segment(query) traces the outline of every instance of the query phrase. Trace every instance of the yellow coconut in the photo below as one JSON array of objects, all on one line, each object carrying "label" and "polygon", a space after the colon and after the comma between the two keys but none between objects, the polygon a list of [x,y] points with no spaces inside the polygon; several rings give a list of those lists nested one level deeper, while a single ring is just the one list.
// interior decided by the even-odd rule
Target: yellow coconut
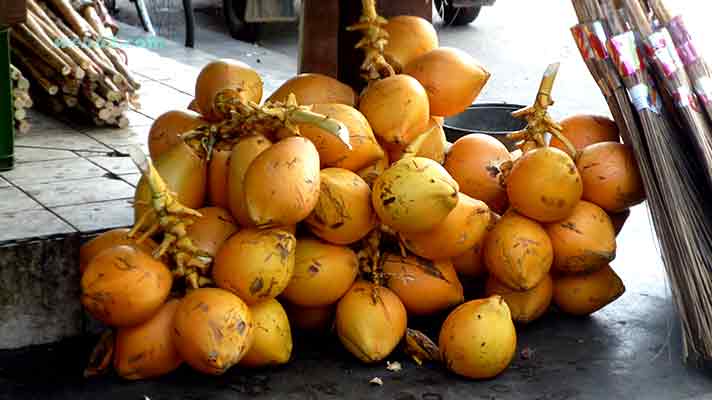
[{"label": "yellow coconut", "polygon": [[[578,152],[589,145],[597,143],[611,141],[616,142],[620,141],[619,131],[615,121],[608,117],[588,114],[575,114],[561,120],[560,123],[562,127],[562,135],[568,139]],[[568,151],[564,143],[555,137],[551,140],[550,145],[565,151]]]},{"label": "yellow coconut", "polygon": [[465,377],[475,379],[486,379],[495,377],[505,370],[512,361],[516,351],[517,336],[509,308],[502,297],[496,295],[485,299],[471,301],[461,305],[448,316],[443,325],[439,337],[439,347],[444,365],[451,371]]},{"label": "yellow coconut", "polygon": [[[171,192],[175,194],[178,201],[187,207],[196,209],[204,206],[207,188],[207,162],[185,143],[179,143],[153,161],[154,166]],[[151,203],[152,194],[146,178],[142,176],[136,188],[134,199],[135,220],[139,221],[145,212],[153,210]]]},{"label": "yellow coconut", "polygon": [[372,164],[384,156],[384,152],[375,137],[366,117],[353,107],[341,104],[317,104],[313,106],[312,111],[336,120],[344,124],[348,130],[349,134],[351,150],[335,136],[314,125],[308,124],[299,125],[301,135],[312,141],[319,152],[321,167],[338,167],[356,171]]},{"label": "yellow coconut", "polygon": [[450,260],[432,261],[419,257],[410,255],[406,257],[385,252],[381,261],[381,266],[388,280],[388,287],[396,293],[405,306],[409,314],[416,315],[431,315],[464,302],[464,292],[455,270]]},{"label": "yellow coconut", "polygon": [[212,274],[215,282],[219,287],[237,294],[241,299],[250,305],[276,297],[286,288],[292,276],[295,262],[295,256],[296,238],[290,233],[280,229],[244,229],[231,237],[219,250],[214,262]]},{"label": "yellow coconut", "polygon": [[547,232],[551,240],[554,252],[554,259],[553,266],[560,271],[570,273],[589,272],[603,267],[615,259],[616,253],[616,240],[614,227],[609,217],[604,210],[592,203],[585,201],[580,201],[574,209],[572,214],[566,219],[546,226]]},{"label": "yellow coconut", "polygon": [[493,212],[490,212],[490,222],[487,228],[487,232],[482,240],[472,247],[463,253],[452,258],[453,265],[457,272],[462,276],[470,278],[478,278],[487,274],[487,269],[485,265],[483,255],[486,236],[494,227],[501,217],[497,214]]},{"label": "yellow coconut", "polygon": [[554,281],[553,300],[557,307],[566,313],[579,316],[589,315],[601,309],[614,301],[624,294],[625,287],[621,279],[610,266],[606,266],[592,273],[556,277]]},{"label": "yellow coconut", "polygon": [[311,141],[302,137],[289,137],[278,142],[259,154],[249,166],[244,179],[244,197],[247,210],[251,221],[258,227],[294,225],[306,218],[313,210],[318,202],[320,186],[319,154]]},{"label": "yellow coconut", "polygon": [[489,272],[501,282],[511,288],[517,290],[528,290],[533,288],[541,282],[549,272],[553,261],[553,251],[551,241],[545,229],[538,223],[515,212],[510,210],[501,218],[486,238],[484,250],[484,259]]},{"label": "yellow coconut", "polygon": [[130,231],[130,228],[118,228],[103,233],[85,243],[80,247],[79,256],[80,272],[83,273],[91,260],[97,255],[108,248],[120,245],[126,245],[134,247],[150,255],[158,246],[154,241],[149,238],[140,244],[136,244],[135,240],[127,236]]},{"label": "yellow coconut", "polygon": [[371,188],[377,178],[389,167],[390,163],[386,154],[384,157],[373,164],[369,166],[358,171],[357,173]]},{"label": "yellow coconut", "polygon": [[514,164],[506,182],[508,198],[511,205],[518,212],[540,222],[547,223],[561,220],[569,216],[581,198],[583,191],[583,185],[581,177],[575,163],[564,151],[551,147],[545,147],[529,151],[520,157]]},{"label": "yellow coconut", "polygon": [[119,376],[126,379],[133,380],[155,378],[171,372],[179,367],[183,362],[179,355],[173,339],[173,321],[179,302],[176,298],[166,302],[152,318],[139,325],[117,329],[114,352],[114,368]]},{"label": "yellow coconut", "polygon": [[419,233],[402,233],[401,237],[406,247],[417,255],[433,260],[449,259],[463,253],[484,239],[491,217],[491,212],[485,203],[474,199],[460,192],[459,199],[456,206],[441,223],[437,225],[431,230]]},{"label": "yellow coconut", "polygon": [[384,50],[384,56],[389,64],[399,73],[414,59],[438,47],[439,42],[436,30],[430,22],[422,17],[401,15],[389,18],[387,24],[383,27],[388,34],[388,40]]},{"label": "yellow coconut", "polygon": [[202,111],[204,117],[211,121],[219,121],[225,116],[215,108],[215,99],[222,94],[227,94],[245,101],[251,101],[257,103],[261,103],[263,88],[263,81],[257,72],[245,63],[230,59],[219,59],[206,64],[201,71],[196,81],[195,90],[195,97],[198,108]]},{"label": "yellow coconut", "polygon": [[130,246],[120,245],[105,250],[92,259],[81,278],[81,301],[87,311],[96,319],[112,327],[124,327],[140,324],[151,318],[161,307],[169,295],[172,283],[172,275],[166,265],[140,250]]},{"label": "yellow coconut", "polygon": [[506,302],[510,310],[513,321],[521,323],[529,323],[541,317],[548,309],[552,301],[553,283],[551,276],[547,275],[540,283],[533,288],[525,291],[516,291],[499,282],[493,275],[489,277],[486,284],[485,290],[486,296],[500,295]]},{"label": "yellow coconut", "polygon": [[425,130],[430,117],[427,92],[417,80],[407,75],[395,75],[390,77],[373,82],[366,88],[361,97],[359,105],[359,109],[368,120],[376,136],[385,142],[397,144],[409,144],[417,135]]},{"label": "yellow coconut", "polygon": [[458,183],[461,191],[469,196],[484,202],[495,212],[502,213],[508,208],[507,189],[500,184],[500,165],[511,160],[510,154],[504,144],[492,136],[483,134],[469,134],[458,139],[449,150],[444,165],[446,169]]},{"label": "yellow coconut", "polygon": [[353,243],[365,237],[377,224],[377,219],[371,203],[371,190],[364,180],[355,173],[345,169],[337,168],[328,168],[322,170],[320,174],[320,195],[316,206],[305,222],[314,234],[331,243],[344,245]]},{"label": "yellow coconut", "polygon": [[341,342],[348,351],[364,363],[373,363],[381,361],[391,354],[404,335],[407,327],[407,315],[405,307],[397,295],[387,288],[364,281],[357,281],[339,301],[336,309],[335,322],[336,330]]},{"label": "yellow coconut", "polygon": [[401,160],[395,163],[382,174],[374,183],[372,194],[372,203],[377,214],[382,222],[401,233],[411,233],[424,232],[432,229],[445,220],[448,215],[456,206],[459,200],[457,183],[440,164],[430,159],[419,157],[414,157]]},{"label": "yellow coconut", "polygon": [[491,74],[470,55],[459,49],[446,47],[440,47],[422,55],[406,65],[403,72],[417,79],[426,90],[428,94],[431,114],[446,117],[459,114],[472,104],[488,81]]},{"label": "yellow coconut", "polygon": [[320,332],[325,333],[332,328],[335,309],[335,304],[319,307],[303,307],[285,301],[284,306],[290,322],[294,328],[299,330],[316,333]]},{"label": "yellow coconut", "polygon": [[332,304],[339,300],[353,284],[358,274],[358,260],[354,251],[347,247],[329,244],[316,239],[300,239],[297,243],[296,250],[294,272],[288,285],[281,296],[291,303],[305,307],[317,307]]},{"label": "yellow coconut", "polygon": [[256,135],[251,135],[240,138],[233,147],[230,157],[228,176],[228,199],[230,211],[237,221],[240,226],[247,227],[254,225],[249,217],[245,201],[245,192],[244,181],[247,170],[254,159],[273,144],[265,136],[258,134]]},{"label": "yellow coconut", "polygon": [[225,241],[235,233],[238,229],[233,218],[227,210],[217,207],[209,207],[196,210],[203,216],[190,219],[194,222],[187,227],[187,234],[195,246],[214,257]]},{"label": "yellow coconut", "polygon": [[149,153],[152,159],[156,159],[163,153],[182,141],[181,135],[207,123],[197,112],[178,110],[173,110],[160,115],[153,123],[150,129],[148,137],[148,143]]},{"label": "yellow coconut", "polygon": [[208,163],[207,187],[208,191],[208,200],[210,205],[220,207],[225,209],[229,209],[229,192],[228,185],[229,163],[232,150],[232,146],[216,146],[212,152],[210,161]]},{"label": "yellow coconut", "polygon": [[[431,118],[428,125],[421,135],[427,135],[427,138],[423,141],[415,155],[421,157],[429,158],[441,164],[444,162],[447,142],[446,136],[442,126],[435,118]],[[385,148],[389,155],[389,159],[395,161],[401,159],[409,146],[393,144],[385,144]]]},{"label": "yellow coconut", "polygon": [[217,288],[200,288],[189,292],[181,301],[174,317],[173,340],[180,355],[193,369],[206,374],[221,375],[243,358],[253,341],[255,331],[253,318],[249,308],[240,298],[225,290]]},{"label": "yellow coconut", "polygon": [[240,366],[251,368],[285,364],[290,360],[293,346],[290,325],[286,312],[280,303],[275,298],[251,306],[250,310],[254,323],[254,332],[252,345],[239,363]]},{"label": "yellow coconut", "polygon": [[268,101],[286,101],[290,93],[295,95],[298,103],[302,105],[323,104],[331,103],[342,104],[353,107],[357,102],[357,96],[354,90],[349,86],[331,77],[322,74],[314,73],[302,73],[284,82],[268,99]]}]

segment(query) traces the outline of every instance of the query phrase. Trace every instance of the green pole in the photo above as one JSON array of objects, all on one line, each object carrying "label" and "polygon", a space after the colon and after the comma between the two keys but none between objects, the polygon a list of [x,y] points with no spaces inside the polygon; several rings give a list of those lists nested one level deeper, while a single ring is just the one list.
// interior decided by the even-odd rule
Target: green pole
[{"label": "green pole", "polygon": [[4,171],[12,169],[14,165],[14,126],[11,78],[10,73],[9,27],[0,27],[0,171]]}]

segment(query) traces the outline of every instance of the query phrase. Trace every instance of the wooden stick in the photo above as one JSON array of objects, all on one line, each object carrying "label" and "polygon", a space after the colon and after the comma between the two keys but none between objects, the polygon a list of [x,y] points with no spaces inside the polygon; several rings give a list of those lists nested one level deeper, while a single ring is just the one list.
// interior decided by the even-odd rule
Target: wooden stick
[{"label": "wooden stick", "polygon": [[22,134],[24,134],[28,133],[31,127],[30,123],[26,120],[20,120],[22,121],[17,121],[17,123],[15,127],[16,131]]},{"label": "wooden stick", "polygon": [[116,69],[120,72],[130,85],[135,91],[141,88],[141,84],[133,77],[133,75],[128,69],[114,48],[103,48],[105,54],[111,61]]},{"label": "wooden stick", "polygon": [[10,64],[11,78],[12,81],[19,81],[22,76],[21,72],[17,69],[14,65]]},{"label": "wooden stick", "polygon": [[107,26],[114,36],[118,31],[118,26],[111,16],[103,1],[98,1],[94,3],[97,7],[96,10],[100,17],[104,26]]},{"label": "wooden stick", "polygon": [[24,90],[29,90],[30,86],[30,84],[28,80],[23,76],[21,76],[19,80],[17,82],[17,87]]},{"label": "wooden stick", "polygon": [[67,0],[47,0],[47,2],[53,5],[60,13],[72,28],[76,32],[78,36],[83,38],[88,37],[93,37],[94,30],[71,5]]},{"label": "wooden stick", "polygon": [[87,85],[82,86],[83,93],[86,99],[92,103],[96,108],[100,108],[104,107],[107,103],[105,99],[100,96]]},{"label": "wooden stick", "polygon": [[119,128],[124,129],[128,127],[129,125],[129,119],[125,116],[121,116],[118,121],[118,123],[117,123]]},{"label": "wooden stick", "polygon": [[25,112],[24,108],[17,108],[19,109],[15,109],[14,116],[15,119],[19,121],[20,120],[24,120],[26,117],[26,110]]},{"label": "wooden stick", "polygon": [[38,57],[37,58],[43,60],[58,72],[65,76],[71,74],[72,70],[71,66],[67,63],[48,47],[24,24],[18,24],[12,31],[12,37],[23,45],[28,49],[33,51]]},{"label": "wooden stick", "polygon": [[49,80],[56,77],[56,71],[50,66],[41,60],[31,60],[26,56],[16,47],[12,47],[11,51],[15,60],[21,64],[29,73],[45,90],[49,95],[54,95],[59,91],[59,87]]},{"label": "wooden stick", "polygon": [[46,77],[40,72],[37,69],[34,64],[26,64],[23,62],[23,66],[44,90],[45,92],[51,96],[53,96],[58,93],[59,87],[53,83]]},{"label": "wooden stick", "polygon": [[39,39],[44,42],[46,46],[58,55],[67,64],[72,68],[73,74],[77,79],[84,79],[85,73],[82,66],[76,62],[74,58],[69,55],[68,49],[72,49],[73,47],[71,43],[63,42],[63,46],[59,47],[57,46],[59,38],[51,28],[45,29],[41,21],[30,12],[28,11],[26,21],[28,27],[32,29]]},{"label": "wooden stick", "polygon": [[78,102],[77,98],[73,96],[66,94],[63,97],[66,105],[70,108],[73,108],[77,106]]},{"label": "wooden stick", "polygon": [[92,62],[87,56],[87,55],[78,48],[77,44],[72,42],[50,19],[49,23],[45,20],[50,18],[43,13],[47,19],[28,11],[28,15],[32,14],[37,23],[43,27],[46,32],[48,32],[54,41],[65,44],[62,48],[81,68],[85,70],[89,68]]},{"label": "wooden stick", "polygon": [[100,36],[105,37],[114,37],[113,33],[104,25],[93,4],[90,4],[83,7],[81,13],[85,19]]}]

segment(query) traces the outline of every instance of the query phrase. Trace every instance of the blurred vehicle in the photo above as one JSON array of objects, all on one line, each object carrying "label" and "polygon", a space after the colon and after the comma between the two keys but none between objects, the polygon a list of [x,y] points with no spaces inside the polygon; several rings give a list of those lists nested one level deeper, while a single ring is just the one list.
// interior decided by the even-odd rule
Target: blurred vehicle
[{"label": "blurred vehicle", "polygon": [[472,22],[478,17],[483,6],[492,6],[496,0],[434,0],[435,7],[438,13],[443,20],[445,25],[453,25],[457,26],[462,25],[466,25]]}]

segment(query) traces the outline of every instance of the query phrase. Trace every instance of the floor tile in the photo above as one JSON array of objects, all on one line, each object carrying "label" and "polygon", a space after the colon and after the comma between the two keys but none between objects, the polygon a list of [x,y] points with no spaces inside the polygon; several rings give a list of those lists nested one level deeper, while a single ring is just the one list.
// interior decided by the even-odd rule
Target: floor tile
[{"label": "floor tile", "polygon": [[98,165],[104,169],[114,174],[119,175],[130,174],[139,172],[136,166],[133,162],[130,157],[112,157],[102,156],[100,157],[90,157],[88,160]]},{"label": "floor tile", "polygon": [[143,143],[147,143],[148,138],[148,134],[150,130],[150,125],[148,126],[130,127],[123,129],[115,129],[95,128],[85,131],[84,133],[101,143],[109,147]]},{"label": "floor tile", "polygon": [[11,187],[0,188],[0,213],[9,213],[42,208],[42,206],[36,202],[30,197],[17,188]]},{"label": "floor tile", "polygon": [[15,146],[14,153],[16,161],[20,163],[55,160],[70,159],[79,157],[76,154],[68,150],[60,150],[50,149],[31,147]]},{"label": "floor tile", "polygon": [[152,118],[156,118],[167,111],[174,110],[185,110],[193,99],[192,97],[182,92],[157,82],[151,82],[145,84],[142,90],[140,100],[140,107],[137,111]]},{"label": "floor tile", "polygon": [[59,207],[52,209],[55,213],[75,227],[81,232],[85,233],[100,230],[131,226],[134,219],[134,212],[130,200],[119,200],[112,201],[71,206]]},{"label": "floor tile", "polygon": [[20,212],[0,213],[0,226],[4,227],[0,232],[0,242],[34,238],[62,234],[73,233],[77,231],[74,228],[52,213],[44,209],[38,209],[36,210],[28,210]]},{"label": "floor tile", "polygon": [[104,175],[106,171],[97,165],[87,160],[78,157],[73,159],[45,161],[18,164],[13,170],[0,173],[2,177],[21,187],[33,184],[46,183],[97,177]]},{"label": "floor tile", "polygon": [[1,177],[0,178],[0,188],[4,188],[11,187],[11,184],[7,181]]},{"label": "floor tile", "polygon": [[136,174],[130,174],[122,175],[119,177],[134,187],[136,187],[141,178],[142,175],[139,173],[134,173]]},{"label": "floor tile", "polygon": [[122,199],[133,198],[135,189],[123,180],[105,177],[82,180],[48,183],[28,185],[23,188],[41,203],[47,207],[56,207]]},{"label": "floor tile", "polygon": [[69,150],[80,151],[87,151],[106,152],[111,150],[92,138],[79,132],[69,132],[37,131],[30,134],[16,138],[16,145],[20,146],[40,148]]},{"label": "floor tile", "polygon": [[125,117],[130,121],[128,127],[136,127],[151,126],[153,123],[153,119],[134,111],[130,110],[124,113]]},{"label": "floor tile", "polygon": [[27,121],[30,123],[31,127],[29,134],[33,132],[53,130],[71,130],[70,126],[61,121],[55,116],[51,116],[43,113],[35,109],[27,109]]}]

